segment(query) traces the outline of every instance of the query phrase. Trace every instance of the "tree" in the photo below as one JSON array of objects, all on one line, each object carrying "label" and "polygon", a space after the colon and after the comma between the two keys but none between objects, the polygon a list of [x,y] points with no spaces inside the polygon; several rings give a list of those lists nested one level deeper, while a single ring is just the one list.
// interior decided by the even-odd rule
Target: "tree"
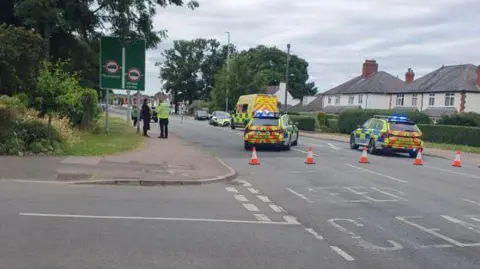
[{"label": "tree", "polygon": [[[287,54],[277,48],[273,47],[269,48],[262,45],[242,52],[232,59],[230,74],[224,68],[216,74],[215,79],[217,82],[210,95],[209,99],[215,109],[221,109],[225,107],[226,89],[228,88],[230,92],[229,97],[229,103],[235,102],[240,95],[265,92],[267,85],[278,85],[280,81],[285,81],[286,66]],[[317,91],[314,82],[307,82],[308,78],[308,63],[303,59],[295,55],[291,55],[289,67],[289,74],[288,89],[294,98],[301,98],[307,95],[314,95]]]},{"label": "tree", "polygon": [[[226,46],[220,47],[220,43],[213,39],[197,39],[189,41],[183,40],[175,40],[172,48],[165,50],[163,54],[165,60],[162,66],[160,75],[166,91],[172,93],[175,104],[182,100],[186,100],[191,104],[193,100],[200,99],[206,100],[209,94],[210,90],[215,84],[214,75],[224,65],[227,53]],[[231,46],[231,49],[235,47]]]}]

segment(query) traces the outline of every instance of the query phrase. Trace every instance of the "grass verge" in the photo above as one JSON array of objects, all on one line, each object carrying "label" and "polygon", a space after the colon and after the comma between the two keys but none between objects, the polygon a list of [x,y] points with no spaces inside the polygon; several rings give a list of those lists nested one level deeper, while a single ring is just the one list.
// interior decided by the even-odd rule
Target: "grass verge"
[{"label": "grass verge", "polygon": [[136,130],[131,125],[127,123],[125,119],[113,116],[109,116],[109,134],[106,134],[104,129],[105,123],[105,116],[103,115],[97,123],[98,124],[99,132],[92,133],[84,132],[78,133],[82,141],[70,147],[64,149],[62,155],[77,156],[101,156],[130,151],[139,147],[144,142],[144,137],[136,134]]},{"label": "grass verge", "polygon": [[463,153],[480,153],[480,147],[467,146],[463,145],[447,144],[437,143],[425,142],[425,147],[426,149],[431,148],[453,151],[459,150]]}]

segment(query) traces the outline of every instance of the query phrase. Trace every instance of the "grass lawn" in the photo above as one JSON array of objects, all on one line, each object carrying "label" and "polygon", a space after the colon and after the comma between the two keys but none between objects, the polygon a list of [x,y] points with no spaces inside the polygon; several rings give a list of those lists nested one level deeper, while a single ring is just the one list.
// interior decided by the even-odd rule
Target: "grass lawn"
[{"label": "grass lawn", "polygon": [[431,148],[446,150],[456,151],[459,150],[463,153],[463,152],[468,153],[480,153],[480,147],[467,146],[463,145],[447,144],[437,143],[425,142],[425,144],[424,146],[426,149]]},{"label": "grass lawn", "polygon": [[62,155],[79,156],[98,156],[109,155],[133,150],[140,146],[144,142],[144,137],[136,134],[136,129],[126,122],[126,119],[113,116],[109,116],[109,134],[107,135],[104,128],[105,124],[105,117],[104,114],[98,122],[101,131],[96,134],[83,132],[79,134],[82,140],[82,141],[68,148],[64,149]]}]

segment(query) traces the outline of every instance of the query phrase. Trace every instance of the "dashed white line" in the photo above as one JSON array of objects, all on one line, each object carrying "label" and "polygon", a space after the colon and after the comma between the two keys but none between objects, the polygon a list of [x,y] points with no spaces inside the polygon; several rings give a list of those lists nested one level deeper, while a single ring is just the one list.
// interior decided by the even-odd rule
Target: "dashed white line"
[{"label": "dashed white line", "polygon": [[306,231],[313,235],[316,239],[321,240],[325,239],[321,236],[315,231],[311,228],[305,228]]},{"label": "dashed white line", "polygon": [[423,166],[425,167],[434,170],[443,171],[441,172],[446,172],[454,174],[463,176],[468,177],[479,179],[480,179],[480,177],[478,176],[473,175],[464,173],[456,172],[444,169],[439,168],[426,165]]},{"label": "dashed white line", "polygon": [[268,217],[263,214],[254,214],[255,218],[259,221],[267,222],[271,222],[271,221]]},{"label": "dashed white line", "polygon": [[257,194],[260,192],[256,189],[252,188],[248,188],[249,191],[253,194]]},{"label": "dashed white line", "polygon": [[480,205],[480,203],[469,199],[463,198],[461,198],[461,200],[474,204],[478,205],[479,207]]},{"label": "dashed white line", "polygon": [[260,210],[253,204],[242,204],[247,210],[255,212],[257,212]]},{"label": "dashed white line", "polygon": [[238,193],[237,189],[233,187],[225,187],[225,188],[228,192],[237,193]]},{"label": "dashed white line", "polygon": [[269,198],[267,196],[261,195],[257,195],[257,196],[262,202],[266,202],[267,203],[271,202]]},{"label": "dashed white line", "polygon": [[237,199],[239,201],[244,202],[248,202],[248,199],[243,195],[234,195],[235,199]]},{"label": "dashed white line", "polygon": [[359,167],[346,163],[345,164],[345,165],[362,171],[367,172],[381,176],[395,181],[404,183],[408,183],[409,182],[401,179],[398,179],[394,177],[377,172],[370,170]]},{"label": "dashed white line", "polygon": [[330,246],[331,249],[335,251],[335,252],[346,260],[349,261],[354,261],[355,259],[350,255],[338,247],[336,246]]},{"label": "dashed white line", "polygon": [[309,203],[313,203],[313,201],[309,199],[305,196],[304,195],[297,192],[289,188],[286,189],[295,195],[308,202]]},{"label": "dashed white line", "polygon": [[278,213],[282,212],[282,210],[279,206],[271,204],[272,205],[269,205],[272,210]]},{"label": "dashed white line", "polygon": [[292,216],[283,216],[283,217],[286,221],[288,223],[295,224],[299,224],[299,222]]},{"label": "dashed white line", "polygon": [[251,187],[252,185],[252,184],[245,180],[236,180],[243,185],[245,187]]}]

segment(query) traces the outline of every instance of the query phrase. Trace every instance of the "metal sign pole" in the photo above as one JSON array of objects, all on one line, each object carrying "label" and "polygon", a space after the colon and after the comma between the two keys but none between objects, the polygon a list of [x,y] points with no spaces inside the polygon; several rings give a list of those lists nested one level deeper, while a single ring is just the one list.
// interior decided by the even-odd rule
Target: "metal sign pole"
[{"label": "metal sign pole", "polygon": [[140,99],[141,99],[140,95],[140,91],[137,91],[137,100],[136,98],[137,104],[137,134],[141,133],[140,132],[140,122],[141,106]]},{"label": "metal sign pole", "polygon": [[108,135],[109,132],[109,120],[108,122],[109,114],[109,89],[106,89],[106,105],[105,112],[106,110],[105,117],[105,130]]},{"label": "metal sign pole", "polygon": [[130,123],[131,114],[131,110],[130,91],[128,90],[126,91],[127,95],[127,123]]}]

